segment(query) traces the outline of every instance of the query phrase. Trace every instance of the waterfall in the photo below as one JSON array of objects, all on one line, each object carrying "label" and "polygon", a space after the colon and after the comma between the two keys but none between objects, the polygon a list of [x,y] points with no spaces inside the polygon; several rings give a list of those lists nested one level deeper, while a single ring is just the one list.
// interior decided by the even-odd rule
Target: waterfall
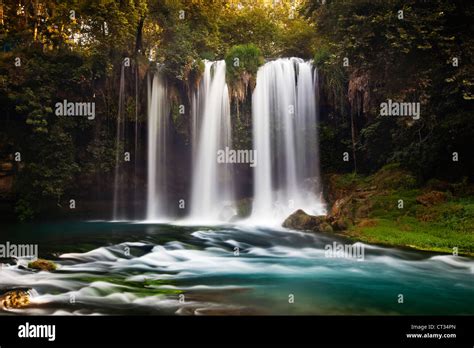
[{"label": "waterfall", "polygon": [[123,168],[121,168],[121,154],[123,154],[123,150],[122,146],[125,139],[124,100],[125,102],[125,67],[122,63],[121,70],[119,93],[119,101],[116,128],[115,151],[114,185],[113,208],[113,220],[125,219],[123,212],[124,189],[123,185],[124,179],[124,175]]},{"label": "waterfall", "polygon": [[229,220],[236,213],[233,207],[234,197],[234,190],[232,176],[231,164],[217,162],[217,152],[231,146],[230,102],[227,84],[225,79],[226,69],[225,61],[210,62],[206,61],[204,74],[197,94],[194,99],[195,109],[193,113],[196,117],[193,128],[196,132],[193,136],[194,153],[191,198],[191,206],[190,219],[197,221],[208,221],[212,222],[225,220]]},{"label": "waterfall", "polygon": [[167,97],[167,92],[166,85],[158,71],[148,83],[148,150],[147,161],[148,165],[147,186],[147,203],[146,220],[159,220],[167,217],[167,176],[166,172],[167,168],[168,133],[169,113],[170,109]]},{"label": "waterfall", "polygon": [[138,200],[138,187],[139,169],[138,165],[139,155],[139,146],[140,142],[139,135],[139,84],[138,82],[139,78],[139,69],[137,64],[135,67],[135,118],[134,141],[135,139],[134,148],[134,171],[133,169],[134,177],[134,183],[133,187],[134,191],[133,197],[134,201],[134,215],[135,217],[139,216],[138,206],[135,204]]},{"label": "waterfall", "polygon": [[302,209],[311,214],[319,215],[324,213],[324,206],[319,198],[319,159],[317,133],[317,107],[316,103],[317,81],[317,72],[310,63],[297,58],[286,58],[269,62],[260,68],[257,74],[257,82],[252,99],[253,137],[254,147],[257,152],[258,164],[254,170],[254,198],[251,219],[264,223],[281,223],[286,217],[297,209]]}]

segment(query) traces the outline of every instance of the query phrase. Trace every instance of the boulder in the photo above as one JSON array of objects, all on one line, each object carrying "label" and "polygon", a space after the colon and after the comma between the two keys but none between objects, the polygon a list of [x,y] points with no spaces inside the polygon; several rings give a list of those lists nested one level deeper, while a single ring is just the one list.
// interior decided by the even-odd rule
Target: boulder
[{"label": "boulder", "polygon": [[30,296],[27,290],[16,289],[8,291],[2,295],[0,295],[0,309],[17,308],[21,308],[27,306],[30,302]]},{"label": "boulder", "polygon": [[29,268],[44,271],[50,271],[48,272],[54,271],[57,269],[57,265],[54,262],[42,259],[38,259],[27,264]]},{"label": "boulder", "polygon": [[326,216],[315,216],[309,215],[305,212],[300,209],[293,213],[284,221],[282,226],[288,228],[299,230],[307,230],[318,231],[321,224],[326,221]]}]

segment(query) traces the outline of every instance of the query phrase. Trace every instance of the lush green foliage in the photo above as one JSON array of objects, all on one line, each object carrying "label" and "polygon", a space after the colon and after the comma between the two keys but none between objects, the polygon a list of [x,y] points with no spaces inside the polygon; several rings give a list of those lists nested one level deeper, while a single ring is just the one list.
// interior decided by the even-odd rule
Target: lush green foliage
[{"label": "lush green foliage", "polygon": [[[404,246],[421,250],[426,250],[449,253],[453,253],[453,247],[457,247],[460,254],[469,255],[474,255],[474,201],[472,197],[473,186],[463,181],[455,184],[438,181],[432,181],[422,186],[418,184],[412,174],[400,168],[396,163],[386,166],[371,176],[363,176],[353,173],[342,175],[337,175],[331,178],[332,186],[332,191],[338,191],[349,195],[357,191],[361,195],[352,201],[349,211],[355,212],[354,223],[345,235],[365,242],[379,244],[395,246]],[[434,200],[428,204],[421,204],[420,197],[434,192],[444,198],[439,201]]]},{"label": "lush green foliage", "polygon": [[[474,127],[471,121],[473,93],[473,40],[471,20],[474,13],[472,3],[461,1],[370,1],[366,0],[328,1],[324,5],[318,0],[297,1],[235,0],[212,1],[202,0],[136,0],[124,1],[36,0],[0,2],[0,125],[0,160],[16,152],[21,152],[22,161],[16,165],[14,198],[20,218],[32,217],[41,207],[64,206],[70,196],[93,194],[79,189],[80,185],[108,186],[115,161],[114,157],[120,74],[125,56],[133,62],[125,71],[124,129],[129,133],[128,142],[118,144],[120,150],[130,146],[140,134],[140,124],[146,117],[145,88],[147,71],[161,67],[166,74],[174,107],[172,120],[177,138],[189,137],[189,93],[199,82],[206,59],[226,59],[232,100],[234,145],[241,149],[251,145],[251,110],[249,94],[254,86],[256,71],[266,57],[295,56],[313,59],[318,68],[321,88],[321,121],[320,134],[322,171],[352,171],[357,163],[359,172],[372,172],[391,162],[399,162],[423,178],[435,176],[457,179],[474,175],[474,163],[472,155]],[[407,118],[386,118],[378,116],[380,103],[389,99],[421,102],[422,117],[415,122]],[[82,118],[61,118],[54,115],[54,104],[65,99],[72,101],[95,101],[97,118],[92,122]],[[186,105],[185,115],[176,112],[176,105]],[[344,151],[351,154],[351,162],[342,161]],[[459,162],[452,162],[452,152],[459,152]],[[343,57],[349,58],[349,66],[343,66]],[[453,58],[458,58],[459,66],[453,66]],[[233,63],[239,57],[239,66]]]},{"label": "lush green foliage", "polygon": [[[147,69],[155,69],[157,62],[167,75],[174,105],[186,104],[188,110],[188,92],[196,86],[204,69],[203,60],[239,57],[240,67],[229,64],[231,75],[243,86],[251,88],[258,67],[264,58],[287,54],[310,56],[312,31],[309,21],[299,14],[299,5],[293,8],[289,0],[276,5],[267,1],[240,0],[212,1],[199,0],[129,1],[105,0],[101,1],[57,0],[19,1],[0,1],[0,101],[2,105],[0,139],[0,159],[19,151],[23,160],[16,167],[15,197],[17,214],[22,219],[30,218],[40,210],[66,206],[70,196],[96,195],[78,188],[85,185],[93,185],[98,191],[103,184],[110,193],[110,174],[115,165],[115,146],[123,149],[131,144],[115,142],[120,72],[125,57],[131,58],[132,65],[125,70],[126,87],[124,105],[124,127],[129,133],[136,127],[135,118],[140,122],[145,119],[146,104],[134,98],[144,99],[144,91],[134,89],[135,84],[146,85],[144,78]],[[54,115],[54,103],[64,100],[96,103],[96,117],[93,122],[80,118],[62,118]],[[232,109],[237,111],[235,122],[236,146],[249,146],[250,112],[249,104],[235,104]],[[179,136],[186,137],[187,117],[173,112],[173,123]],[[138,133],[128,137],[131,142]]]},{"label": "lush green foliage", "polygon": [[264,63],[263,57],[259,48],[253,44],[248,44],[246,45],[238,45],[231,48],[227,53],[225,57],[227,73],[230,80],[234,80],[240,77],[244,74],[249,74],[255,76],[259,67]]},{"label": "lush green foliage", "polygon": [[[306,14],[315,24],[319,41],[314,56],[315,62],[320,68],[323,91],[330,110],[325,121],[334,129],[334,136],[328,142],[346,139],[346,151],[356,153],[359,170],[372,171],[387,163],[397,161],[426,178],[436,175],[457,178],[474,173],[474,163],[468,149],[473,147],[474,128],[468,120],[472,106],[474,69],[472,59],[474,46],[471,19],[474,14],[474,7],[471,2],[459,1],[366,1],[327,1],[325,5],[316,0],[311,0],[306,7]],[[379,104],[389,100],[421,103],[421,118],[415,122],[408,118],[385,118],[379,116]],[[452,161],[452,152],[458,152],[461,158],[458,163]],[[459,66],[453,66],[453,58],[458,58]],[[348,58],[348,66],[343,66],[344,58]],[[351,142],[351,128],[355,133]],[[333,167],[341,166],[334,162]]]},{"label": "lush green foliage", "polygon": [[[21,155],[15,185],[16,211],[20,219],[32,218],[40,209],[48,209],[52,205],[58,207],[67,206],[69,199],[66,194],[77,196],[79,192],[75,184],[78,178],[89,180],[96,175],[103,175],[110,171],[114,162],[113,149],[113,130],[108,127],[109,115],[116,115],[115,99],[117,100],[113,66],[121,65],[124,56],[132,56],[136,47],[134,40],[138,23],[146,8],[146,2],[139,1],[119,3],[111,0],[94,3],[72,1],[34,1],[1,3],[0,45],[4,51],[0,58],[0,99],[2,107],[1,121],[6,127],[1,129],[3,141],[0,145],[0,152],[10,151]],[[53,111],[55,104],[64,100],[96,103],[96,118],[94,123],[82,118],[57,117]]]}]

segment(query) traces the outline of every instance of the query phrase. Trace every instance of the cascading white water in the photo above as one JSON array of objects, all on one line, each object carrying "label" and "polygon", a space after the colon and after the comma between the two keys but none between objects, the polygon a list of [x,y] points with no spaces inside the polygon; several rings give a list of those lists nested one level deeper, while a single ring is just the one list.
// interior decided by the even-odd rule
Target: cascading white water
[{"label": "cascading white water", "polygon": [[[225,79],[226,69],[225,61],[210,62],[206,61],[204,74],[196,97],[199,98],[200,107],[196,107],[197,113],[197,118],[194,129],[198,136],[193,135],[194,153],[191,199],[191,210],[189,218],[194,221],[213,222],[231,219],[235,212],[233,208],[234,192],[231,168],[231,164],[218,163],[217,156],[219,150],[223,150],[227,147],[231,148],[230,102],[227,84]],[[199,100],[196,99],[196,106]]]},{"label": "cascading white water", "polygon": [[[319,83],[318,72],[316,68],[313,69],[311,62],[299,62],[297,74],[297,105],[296,130],[297,136],[303,138],[296,142],[298,177],[299,182],[312,178],[312,182],[305,181],[306,188],[311,188],[310,192],[315,192],[319,193],[321,189],[320,184],[319,155],[319,139],[317,126],[319,115]],[[311,202],[312,196],[307,196],[307,200]]]},{"label": "cascading white water", "polygon": [[303,209],[308,213],[317,215],[324,214],[324,206],[318,196],[319,186],[319,162],[317,133],[316,76],[317,72],[310,63],[298,58],[287,58],[269,62],[260,68],[257,74],[257,81],[253,96],[253,142],[259,161],[254,171],[254,197],[251,220],[267,224],[280,224],[286,217],[297,209]]},{"label": "cascading white water", "polygon": [[169,107],[166,85],[159,73],[155,73],[151,83],[149,83],[148,102],[148,166],[147,189],[147,203],[146,220],[161,220],[167,217],[167,176],[166,172],[167,166],[166,159],[168,139]]}]

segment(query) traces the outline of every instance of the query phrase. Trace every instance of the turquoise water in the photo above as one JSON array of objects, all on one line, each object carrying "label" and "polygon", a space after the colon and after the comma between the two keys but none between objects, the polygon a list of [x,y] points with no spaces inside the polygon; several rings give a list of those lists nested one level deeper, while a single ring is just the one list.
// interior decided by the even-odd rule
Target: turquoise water
[{"label": "turquoise water", "polygon": [[[194,226],[99,221],[73,223],[2,225],[0,242],[38,244],[40,257],[55,260],[59,267],[56,272],[34,272],[24,267],[28,260],[11,260],[0,270],[0,291],[15,288],[31,288],[32,301],[30,306],[22,309],[0,310],[0,314],[81,314],[117,314],[132,315],[136,314],[273,315],[389,315],[408,314],[419,315],[474,314],[474,261],[470,258],[440,255],[358,244],[364,251],[363,259],[326,257],[325,247],[336,242],[342,244],[350,243],[332,235],[322,235],[244,225]],[[403,303],[399,303],[399,294],[403,295]]]}]

